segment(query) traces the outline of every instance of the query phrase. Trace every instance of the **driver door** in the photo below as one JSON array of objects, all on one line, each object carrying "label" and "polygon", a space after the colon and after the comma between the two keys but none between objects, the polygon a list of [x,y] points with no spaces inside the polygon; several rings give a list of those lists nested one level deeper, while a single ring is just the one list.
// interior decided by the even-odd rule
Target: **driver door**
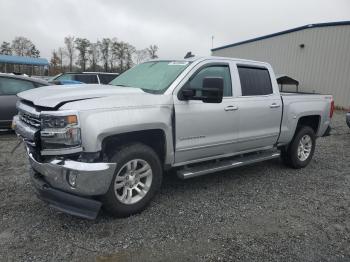
[{"label": "driver door", "polygon": [[175,117],[175,132],[176,136],[175,147],[175,164],[198,161],[212,156],[223,155],[234,152],[234,144],[238,138],[238,127],[236,124],[238,117],[233,99],[231,72],[230,64],[226,62],[213,63],[199,64],[194,68],[190,77],[189,76],[182,88],[189,87],[196,90],[196,95],[200,97],[203,80],[206,77],[218,77],[223,78],[224,84],[223,99],[221,103],[205,103],[199,100],[189,100],[183,101],[179,99],[181,89],[174,95]]}]

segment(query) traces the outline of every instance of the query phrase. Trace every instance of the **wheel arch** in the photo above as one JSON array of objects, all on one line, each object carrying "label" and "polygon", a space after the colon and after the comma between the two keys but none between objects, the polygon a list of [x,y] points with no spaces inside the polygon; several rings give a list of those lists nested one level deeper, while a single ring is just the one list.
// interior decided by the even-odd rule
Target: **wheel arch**
[{"label": "wheel arch", "polygon": [[166,164],[168,162],[167,157],[167,143],[166,134],[164,130],[160,129],[147,129],[149,130],[144,130],[128,132],[115,134],[105,137],[102,141],[101,146],[102,152],[108,156],[109,156],[118,148],[124,145],[135,143],[142,143],[146,145],[151,147],[157,154],[162,164]]},{"label": "wheel arch", "polygon": [[319,115],[306,115],[308,116],[303,116],[299,118],[296,126],[294,134],[297,133],[300,128],[304,126],[308,126],[312,128],[316,135],[317,135],[320,127],[321,120],[321,116]]}]

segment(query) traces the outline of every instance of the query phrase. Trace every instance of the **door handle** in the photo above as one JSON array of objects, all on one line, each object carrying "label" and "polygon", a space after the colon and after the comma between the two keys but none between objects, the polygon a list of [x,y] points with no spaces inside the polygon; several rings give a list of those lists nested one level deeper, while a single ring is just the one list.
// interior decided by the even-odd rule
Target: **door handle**
[{"label": "door handle", "polygon": [[270,105],[270,108],[276,108],[280,107],[280,105],[275,103],[274,103]]},{"label": "door handle", "polygon": [[235,106],[230,105],[232,106],[228,106],[223,110],[228,111],[234,111],[239,109],[237,108],[239,107]]}]

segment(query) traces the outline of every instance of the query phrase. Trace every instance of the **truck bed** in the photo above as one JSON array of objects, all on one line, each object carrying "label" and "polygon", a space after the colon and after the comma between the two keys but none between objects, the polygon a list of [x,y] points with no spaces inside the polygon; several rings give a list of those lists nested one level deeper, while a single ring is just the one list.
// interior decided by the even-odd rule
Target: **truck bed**
[{"label": "truck bed", "polygon": [[288,142],[294,134],[298,119],[304,116],[320,116],[321,118],[319,122],[321,124],[318,128],[317,136],[322,136],[327,129],[330,123],[330,116],[332,96],[312,93],[290,93],[282,92],[281,97],[283,105],[283,110],[280,136],[279,143],[283,144]]}]

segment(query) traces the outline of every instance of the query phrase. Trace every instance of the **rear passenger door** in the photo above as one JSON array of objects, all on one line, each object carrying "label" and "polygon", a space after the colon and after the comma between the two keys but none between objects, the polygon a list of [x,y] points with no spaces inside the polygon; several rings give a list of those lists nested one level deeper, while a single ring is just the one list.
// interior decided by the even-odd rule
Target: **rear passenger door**
[{"label": "rear passenger door", "polygon": [[241,95],[236,98],[237,105],[239,109],[239,137],[238,150],[241,151],[273,146],[276,142],[278,138],[280,129],[280,124],[282,113],[282,102],[278,91],[272,84],[269,69],[266,67],[247,64],[236,64],[239,82],[237,84],[241,86]]}]

